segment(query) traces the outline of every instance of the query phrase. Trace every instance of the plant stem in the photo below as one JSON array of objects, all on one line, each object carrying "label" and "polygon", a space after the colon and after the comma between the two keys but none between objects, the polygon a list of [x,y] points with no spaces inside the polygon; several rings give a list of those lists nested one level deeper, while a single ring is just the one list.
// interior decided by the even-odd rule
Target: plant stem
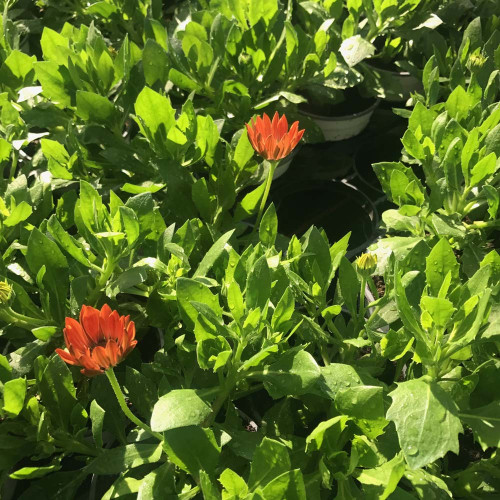
[{"label": "plant stem", "polygon": [[272,182],[275,170],[280,160],[276,160],[274,161],[269,161],[270,165],[267,178],[266,179],[266,183],[264,193],[260,205],[255,225],[253,231],[253,233],[257,232],[259,228],[260,222],[266,205]]},{"label": "plant stem", "polygon": [[[366,278],[364,275],[361,277],[360,296],[359,309],[358,316],[358,320],[359,322],[357,326],[357,330],[363,327],[363,323],[365,319],[364,314],[365,316],[365,296],[366,282]],[[359,336],[359,331],[358,334]]]},{"label": "plant stem", "polygon": [[96,285],[88,300],[88,303],[92,304],[96,303],[103,288],[106,284],[108,280],[113,273],[117,260],[106,258],[106,263],[99,278],[96,282]]},{"label": "plant stem", "polygon": [[162,434],[153,431],[148,425],[143,422],[132,413],[128,407],[126,403],[125,398],[118,381],[115,375],[112,367],[105,372],[117,399],[121,409],[127,418],[131,421],[137,426],[152,436],[161,441],[163,441],[163,437]]},{"label": "plant stem", "polygon": [[464,226],[468,229],[472,229],[477,228],[479,229],[491,227],[500,227],[500,219],[494,219],[496,220],[486,221],[479,221],[469,224],[464,223]]},{"label": "plant stem", "polygon": [[34,328],[44,326],[52,326],[55,324],[53,322],[43,319],[33,318],[16,312],[9,307],[0,308],[0,319],[8,323],[12,323],[19,327],[30,331]]}]

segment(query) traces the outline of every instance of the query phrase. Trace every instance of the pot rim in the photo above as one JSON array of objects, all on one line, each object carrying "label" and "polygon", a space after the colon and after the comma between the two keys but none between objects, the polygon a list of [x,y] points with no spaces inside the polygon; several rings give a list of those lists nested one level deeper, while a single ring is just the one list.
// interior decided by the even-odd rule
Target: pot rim
[{"label": "pot rim", "polygon": [[[358,254],[364,250],[377,239],[379,233],[378,228],[380,220],[379,214],[375,203],[369,198],[367,194],[355,186],[351,184],[346,180],[329,180],[310,179],[301,181],[295,180],[287,184],[283,184],[275,189],[275,191],[284,191],[290,188],[290,186],[296,186],[303,189],[309,187],[316,185],[319,187],[331,186],[331,188],[339,187],[349,193],[352,199],[357,200],[367,215],[371,222],[372,229],[370,234],[363,243],[346,252],[346,257],[350,258]],[[293,191],[300,191],[301,189],[297,189]]]},{"label": "pot rim", "polygon": [[408,71],[398,71],[390,70],[382,68],[379,68],[376,66],[367,62],[368,63],[365,63],[367,67],[374,71],[386,73],[390,74],[394,76],[415,78],[417,80],[419,79]]},{"label": "pot rim", "polygon": [[319,120],[328,122],[335,121],[345,121],[352,120],[365,115],[371,113],[377,108],[380,103],[380,99],[378,97],[374,103],[364,110],[357,113],[353,113],[348,115],[343,115],[334,117],[325,115],[320,115],[305,111],[300,111],[300,113],[311,118]]}]

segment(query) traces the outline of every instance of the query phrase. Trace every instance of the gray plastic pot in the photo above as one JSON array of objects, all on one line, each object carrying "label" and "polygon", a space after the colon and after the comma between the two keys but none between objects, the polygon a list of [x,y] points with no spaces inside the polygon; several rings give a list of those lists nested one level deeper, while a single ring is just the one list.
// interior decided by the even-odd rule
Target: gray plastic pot
[{"label": "gray plastic pot", "polygon": [[319,126],[322,131],[326,141],[339,141],[348,139],[359,135],[367,126],[375,110],[379,103],[377,99],[372,105],[360,112],[341,116],[323,116],[305,111],[301,111],[301,113],[314,121]]},{"label": "gray plastic pot", "polygon": [[381,69],[371,65],[366,64],[372,74],[371,76],[375,81],[374,87],[377,91],[377,96],[382,99],[392,102],[405,102],[411,97],[411,93],[422,91],[423,87],[421,82],[418,78],[406,71],[393,71],[385,69]]}]

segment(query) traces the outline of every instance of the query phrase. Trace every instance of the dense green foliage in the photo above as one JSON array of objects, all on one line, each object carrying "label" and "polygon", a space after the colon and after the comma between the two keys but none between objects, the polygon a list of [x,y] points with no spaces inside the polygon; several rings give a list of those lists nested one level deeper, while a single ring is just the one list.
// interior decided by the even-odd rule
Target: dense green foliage
[{"label": "dense green foliage", "polygon": [[[0,497],[21,499],[254,499],[500,499],[500,256],[497,250],[500,204],[500,8],[496,1],[366,0],[205,0],[177,2],[165,9],[158,0],[102,0],[89,5],[79,0],[3,0],[0,40]],[[255,154],[243,125],[257,113],[279,111],[299,121],[309,144],[323,140],[320,129],[299,111],[307,100],[339,104],[350,87],[367,96],[392,94],[373,69],[377,63],[409,71],[422,82],[421,91],[394,112],[408,120],[399,162],[378,162],[373,167],[392,206],[382,214],[382,235],[370,248],[371,258],[350,262],[349,234],[333,243],[320,227],[289,238],[281,234],[275,204],[269,203],[259,225],[255,223],[269,165]],[[87,378],[53,352],[63,345],[65,317],[78,318],[82,304],[99,307],[106,303],[136,323],[138,346],[114,371],[133,415],[152,428],[149,433],[126,417],[106,376]]]}]

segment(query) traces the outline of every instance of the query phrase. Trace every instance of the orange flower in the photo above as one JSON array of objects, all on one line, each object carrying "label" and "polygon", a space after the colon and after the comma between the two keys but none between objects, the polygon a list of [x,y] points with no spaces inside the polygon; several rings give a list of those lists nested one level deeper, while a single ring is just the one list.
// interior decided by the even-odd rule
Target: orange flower
[{"label": "orange flower", "polygon": [[249,140],[257,153],[267,160],[279,160],[289,155],[299,142],[304,134],[304,130],[298,130],[299,125],[298,121],[294,122],[288,131],[288,124],[285,114],[280,118],[277,111],[272,121],[265,112],[262,117],[258,116],[255,121],[252,119],[250,123],[246,125]]},{"label": "orange flower", "polygon": [[83,367],[81,373],[90,377],[100,374],[121,362],[136,345],[135,334],[135,325],[129,316],[119,316],[118,312],[105,304],[100,311],[92,307],[83,305],[80,314],[80,321],[67,317],[65,321],[64,335],[67,351],[62,349],[56,349],[57,353],[66,363]]}]

